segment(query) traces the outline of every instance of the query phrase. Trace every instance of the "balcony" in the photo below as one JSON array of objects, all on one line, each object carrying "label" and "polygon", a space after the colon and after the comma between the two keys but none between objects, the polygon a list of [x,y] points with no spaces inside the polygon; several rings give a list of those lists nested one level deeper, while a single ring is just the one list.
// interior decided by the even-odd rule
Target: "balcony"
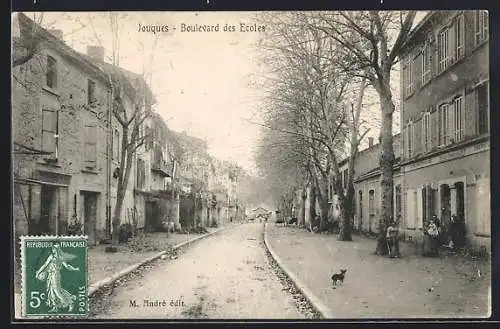
[{"label": "balcony", "polygon": [[162,161],[164,162],[156,162],[151,164],[151,171],[154,173],[159,175],[163,177],[171,177],[171,166],[169,166],[166,162]]}]

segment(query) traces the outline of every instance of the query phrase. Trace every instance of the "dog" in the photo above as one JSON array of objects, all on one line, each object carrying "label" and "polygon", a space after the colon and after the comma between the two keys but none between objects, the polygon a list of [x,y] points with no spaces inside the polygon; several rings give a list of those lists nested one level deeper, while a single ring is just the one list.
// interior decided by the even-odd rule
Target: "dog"
[{"label": "dog", "polygon": [[336,286],[338,282],[342,283],[342,285],[345,278],[345,275],[347,271],[346,269],[342,269],[341,268],[340,273],[334,273],[331,278],[334,286]]}]

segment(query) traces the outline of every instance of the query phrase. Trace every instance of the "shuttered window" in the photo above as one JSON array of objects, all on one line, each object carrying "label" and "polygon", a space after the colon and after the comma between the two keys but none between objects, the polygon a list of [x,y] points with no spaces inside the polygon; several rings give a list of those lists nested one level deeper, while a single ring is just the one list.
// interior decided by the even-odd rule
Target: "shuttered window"
[{"label": "shuttered window", "polygon": [[441,104],[438,109],[439,121],[438,132],[439,142],[439,146],[443,146],[447,144],[448,144],[448,115],[449,105],[447,104]]},{"label": "shuttered window", "polygon": [[96,125],[92,124],[85,125],[85,167],[90,168],[95,168],[97,160],[97,129]]},{"label": "shuttered window", "polygon": [[451,132],[454,140],[456,142],[463,140],[464,136],[464,111],[463,98],[464,97],[460,96],[456,98],[455,98],[453,102],[453,111],[454,111],[452,119],[453,121],[453,131]]},{"label": "shuttered window", "polygon": [[426,112],[423,114],[422,121],[422,140],[423,152],[429,152],[431,149],[431,139],[430,118],[430,112]]},{"label": "shuttered window", "polygon": [[448,66],[449,58],[448,42],[449,36],[449,32],[448,28],[446,28],[440,32],[438,36],[438,73],[440,73],[444,71]]},{"label": "shuttered window", "polygon": [[42,147],[41,147],[44,152],[50,152],[50,154],[53,158],[57,159],[58,155],[58,141],[59,137],[58,132],[58,119],[59,115],[58,111],[53,109],[43,108],[42,111]]},{"label": "shuttered window", "polygon": [[421,64],[421,84],[424,85],[428,82],[430,81],[431,75],[431,52],[430,47],[427,43],[423,48],[422,53],[420,58]]},{"label": "shuttered window", "polygon": [[484,134],[489,132],[489,83],[484,83],[477,87],[476,90],[477,117],[477,134]]},{"label": "shuttered window", "polygon": [[483,10],[480,10],[475,12],[475,17],[474,22],[475,26],[474,33],[475,31],[474,37],[475,35],[474,41],[476,46],[489,39],[489,27],[488,12]]}]

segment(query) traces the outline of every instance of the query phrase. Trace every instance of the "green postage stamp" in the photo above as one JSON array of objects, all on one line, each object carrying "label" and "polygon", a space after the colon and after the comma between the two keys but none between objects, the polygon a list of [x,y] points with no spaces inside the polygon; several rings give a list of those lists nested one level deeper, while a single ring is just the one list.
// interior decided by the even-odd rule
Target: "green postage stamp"
[{"label": "green postage stamp", "polygon": [[84,317],[88,315],[89,308],[88,299],[87,242],[87,236],[22,236],[21,241],[22,269],[22,286],[23,316],[28,317],[42,317],[46,316],[55,317]]}]

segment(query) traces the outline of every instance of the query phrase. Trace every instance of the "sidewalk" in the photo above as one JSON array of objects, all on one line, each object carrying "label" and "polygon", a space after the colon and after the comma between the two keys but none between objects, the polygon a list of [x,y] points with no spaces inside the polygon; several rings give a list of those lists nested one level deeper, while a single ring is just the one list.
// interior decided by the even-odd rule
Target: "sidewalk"
[{"label": "sidewalk", "polygon": [[[340,242],[335,235],[313,234],[305,230],[294,227],[285,227],[268,224],[266,230],[269,243],[284,264],[301,282],[339,318],[357,318],[450,317],[454,318],[467,317],[489,317],[489,294],[491,275],[490,263],[463,259],[456,256],[436,258],[425,258],[420,256],[413,244],[403,243],[401,247],[402,258],[394,259],[373,255],[376,241],[365,237],[353,236],[353,242]],[[344,267],[347,271],[344,284],[333,290],[331,275]],[[480,269],[481,276],[477,278],[477,269]]]}]

